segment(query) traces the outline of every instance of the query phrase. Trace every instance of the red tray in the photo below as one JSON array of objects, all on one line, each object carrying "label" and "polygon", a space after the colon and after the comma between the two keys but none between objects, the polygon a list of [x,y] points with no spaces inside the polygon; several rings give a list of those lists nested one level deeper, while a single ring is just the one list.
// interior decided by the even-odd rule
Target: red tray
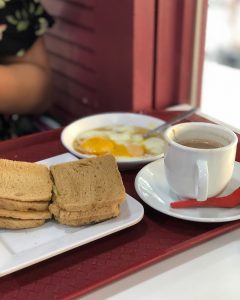
[{"label": "red tray", "polygon": [[[114,234],[62,254],[1,278],[0,283],[0,299],[46,299],[71,299],[84,294],[96,288],[104,285],[142,268],[171,256],[212,238],[240,227],[240,221],[225,223],[199,223],[181,220],[163,214],[144,204],[135,192],[133,183],[137,171],[122,172],[127,193],[140,201],[144,205],[145,213],[143,220],[136,225]],[[55,130],[0,143],[0,156],[5,158],[29,161],[36,161],[66,152],[59,140],[61,130]],[[156,115],[163,119],[173,116],[173,114],[160,113]],[[203,120],[194,116],[192,120]],[[236,159],[239,160],[239,149]]]}]

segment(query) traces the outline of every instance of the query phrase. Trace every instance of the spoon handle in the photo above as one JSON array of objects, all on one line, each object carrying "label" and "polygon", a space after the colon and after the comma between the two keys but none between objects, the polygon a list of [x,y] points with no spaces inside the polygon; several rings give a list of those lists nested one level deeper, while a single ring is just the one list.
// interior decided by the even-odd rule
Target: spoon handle
[{"label": "spoon handle", "polygon": [[165,130],[172,125],[183,120],[184,119],[190,116],[196,112],[197,108],[193,108],[191,109],[183,112],[178,115],[165,123],[151,130],[150,130],[143,135],[145,139],[146,138],[150,136],[155,133],[160,131],[161,132]]}]

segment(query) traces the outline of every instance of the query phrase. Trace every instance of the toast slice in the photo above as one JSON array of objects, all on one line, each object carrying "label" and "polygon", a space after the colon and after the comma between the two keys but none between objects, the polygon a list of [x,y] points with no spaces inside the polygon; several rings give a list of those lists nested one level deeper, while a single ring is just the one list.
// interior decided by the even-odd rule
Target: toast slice
[{"label": "toast slice", "polygon": [[1,176],[0,195],[0,199],[7,199],[21,201],[48,201],[51,199],[52,191],[52,183],[49,170],[46,166],[40,164],[8,160],[4,159],[0,159],[0,172]]},{"label": "toast slice", "polygon": [[45,223],[45,220],[26,220],[16,219],[10,218],[0,217],[0,228],[7,229],[23,229],[39,227]]},{"label": "toast slice", "polygon": [[0,199],[0,209],[4,209],[14,211],[46,211],[48,208],[49,203],[46,201],[27,201],[29,202],[18,201],[7,199]]},{"label": "toast slice", "polygon": [[119,205],[120,204],[114,204],[107,206],[103,206],[102,208],[90,210],[82,212],[83,211],[77,212],[70,212],[60,209],[57,204],[53,203],[52,205],[51,203],[49,209],[54,216],[57,221],[62,224],[72,226],[77,226],[96,223],[110,219],[118,216],[120,212]]},{"label": "toast slice", "polygon": [[60,164],[50,167],[51,172],[55,186],[53,190],[54,192],[53,200],[59,207],[61,209],[72,212],[75,211],[86,211],[100,208],[104,206],[109,206],[115,204],[119,204],[125,200],[126,195],[125,190],[119,170],[114,156],[110,155],[104,155],[104,156],[82,159],[77,161]]},{"label": "toast slice", "polygon": [[25,219],[25,220],[29,219],[33,220],[44,219],[49,219],[51,218],[51,214],[48,210],[44,211],[34,211],[36,212],[29,211],[25,212],[19,211],[13,211],[4,209],[0,209],[0,217],[4,217],[18,219]]}]

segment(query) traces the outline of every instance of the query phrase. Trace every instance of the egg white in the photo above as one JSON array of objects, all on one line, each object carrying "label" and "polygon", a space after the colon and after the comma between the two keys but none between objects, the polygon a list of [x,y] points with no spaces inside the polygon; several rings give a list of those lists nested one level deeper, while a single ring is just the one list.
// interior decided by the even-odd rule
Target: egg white
[{"label": "egg white", "polygon": [[157,137],[152,137],[143,141],[143,143],[148,152],[149,152],[154,155],[157,155],[163,152],[164,152],[165,142],[161,138]]},{"label": "egg white", "polygon": [[112,131],[108,131],[110,132],[107,132],[107,135],[110,139],[119,144],[124,144],[126,145],[129,141],[130,143],[131,137],[131,133],[127,132],[122,132],[120,133]]},{"label": "egg white", "polygon": [[90,138],[95,137],[107,137],[106,132],[107,131],[101,130],[91,130],[83,132],[78,135],[78,139],[82,139],[81,140]]}]

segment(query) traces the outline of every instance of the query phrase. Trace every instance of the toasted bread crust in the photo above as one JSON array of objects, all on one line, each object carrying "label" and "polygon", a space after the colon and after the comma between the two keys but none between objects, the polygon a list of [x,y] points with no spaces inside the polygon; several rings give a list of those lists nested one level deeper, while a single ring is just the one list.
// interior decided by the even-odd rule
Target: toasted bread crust
[{"label": "toasted bread crust", "polygon": [[53,214],[56,220],[61,224],[67,225],[70,226],[78,226],[82,225],[93,224],[107,220],[118,216],[120,212],[119,205],[112,205],[104,207],[98,210],[93,210],[82,212],[69,212],[62,210],[55,204],[51,204],[49,209]]},{"label": "toasted bread crust", "polygon": [[105,156],[90,158],[72,162],[52,166],[50,169],[57,191],[53,198],[54,200],[60,208],[69,211],[85,211],[100,208],[107,205],[119,204],[125,200],[126,195],[124,186],[122,180],[115,158],[111,155],[105,155]]},{"label": "toasted bread crust", "polygon": [[39,227],[45,223],[45,220],[24,220],[8,218],[0,217],[0,228],[9,229],[23,229]]},{"label": "toasted bread crust", "polygon": [[1,186],[0,189],[0,198],[21,201],[48,201],[51,199],[52,191],[52,183],[49,170],[46,166],[35,163],[22,162],[3,159],[0,159]]},{"label": "toasted bread crust", "polygon": [[81,219],[86,218],[84,219],[91,218],[89,219],[97,218],[103,215],[110,214],[115,215],[115,214],[119,215],[119,204],[116,204],[104,206],[98,209],[91,209],[93,210],[84,211],[72,212],[61,209],[56,203],[52,203],[49,207],[50,212],[58,219],[73,220]]},{"label": "toasted bread crust", "polygon": [[3,209],[15,211],[46,211],[48,208],[49,202],[47,201],[36,201],[31,202],[10,200],[11,199],[0,199],[0,209]]},{"label": "toasted bread crust", "polygon": [[4,209],[0,209],[0,217],[5,217],[17,219],[25,219],[25,220],[29,219],[33,220],[44,219],[49,219],[51,218],[51,214],[48,210],[44,211],[29,211],[25,212],[21,211],[12,211]]}]

